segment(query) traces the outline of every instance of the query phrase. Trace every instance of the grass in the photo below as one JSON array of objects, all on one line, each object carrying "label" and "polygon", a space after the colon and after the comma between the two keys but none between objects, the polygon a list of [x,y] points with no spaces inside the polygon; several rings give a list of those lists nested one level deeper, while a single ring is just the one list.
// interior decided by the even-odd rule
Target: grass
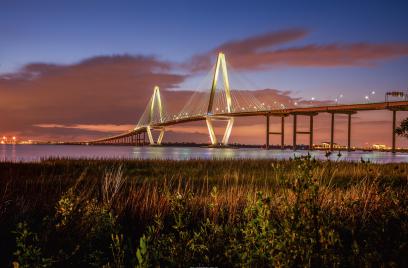
[{"label": "grass", "polygon": [[10,266],[12,262],[22,267],[45,266],[76,266],[135,267],[241,266],[406,266],[408,262],[408,164],[383,164],[318,161],[305,157],[288,161],[266,160],[219,160],[215,161],[197,160],[186,161],[142,160],[129,161],[52,159],[38,163],[0,163],[0,230],[1,266]]}]

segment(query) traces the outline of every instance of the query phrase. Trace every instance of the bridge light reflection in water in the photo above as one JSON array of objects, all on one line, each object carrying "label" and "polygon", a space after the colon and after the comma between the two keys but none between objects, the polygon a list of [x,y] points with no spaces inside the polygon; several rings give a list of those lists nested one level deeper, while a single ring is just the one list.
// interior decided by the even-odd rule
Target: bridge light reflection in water
[{"label": "bridge light reflection in water", "polygon": [[[0,161],[22,162],[37,162],[43,159],[52,158],[87,159],[151,159],[174,160],[207,159],[205,160],[218,159],[287,159],[302,155],[306,155],[308,151],[299,150],[295,152],[291,150],[263,150],[259,148],[239,148],[241,149],[227,148],[189,147],[143,146],[145,147],[129,146],[99,145],[88,146],[78,145],[0,145]],[[328,158],[333,161],[341,160],[350,161],[361,161],[361,159],[368,160],[378,163],[403,162],[408,162],[408,153],[374,152],[352,151],[353,152],[342,151],[340,158],[336,153],[332,153]],[[317,159],[326,160],[325,151],[311,151],[310,154]]]}]

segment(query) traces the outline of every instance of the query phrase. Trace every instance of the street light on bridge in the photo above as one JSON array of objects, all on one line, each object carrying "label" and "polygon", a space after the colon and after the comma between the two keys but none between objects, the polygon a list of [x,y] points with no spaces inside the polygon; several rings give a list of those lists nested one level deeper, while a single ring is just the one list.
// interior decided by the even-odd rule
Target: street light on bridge
[{"label": "street light on bridge", "polygon": [[341,99],[342,99],[344,95],[340,93],[335,99],[336,106],[337,105],[339,104]]},{"label": "street light on bridge", "polygon": [[374,96],[376,93],[374,90],[370,92],[371,93],[365,96],[365,99],[368,103],[370,101],[370,97],[374,97]]}]

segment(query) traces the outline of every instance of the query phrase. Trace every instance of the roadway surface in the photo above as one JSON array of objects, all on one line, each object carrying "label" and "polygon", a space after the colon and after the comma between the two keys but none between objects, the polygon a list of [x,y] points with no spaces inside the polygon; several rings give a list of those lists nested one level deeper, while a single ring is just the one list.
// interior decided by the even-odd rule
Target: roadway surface
[{"label": "roadway surface", "polygon": [[[327,106],[307,107],[292,108],[276,110],[267,110],[240,112],[224,113],[208,115],[204,115],[185,117],[180,118],[159,123],[154,123],[150,126],[152,129],[157,128],[161,128],[184,123],[206,120],[207,117],[218,118],[238,117],[261,116],[287,116],[295,114],[302,115],[324,113],[355,113],[359,111],[384,110],[397,110],[399,111],[408,110],[408,101],[395,101],[393,102],[381,102],[375,103],[353,104],[331,105]],[[100,143],[128,137],[145,132],[147,128],[143,126],[122,134],[87,142],[88,143]]]}]

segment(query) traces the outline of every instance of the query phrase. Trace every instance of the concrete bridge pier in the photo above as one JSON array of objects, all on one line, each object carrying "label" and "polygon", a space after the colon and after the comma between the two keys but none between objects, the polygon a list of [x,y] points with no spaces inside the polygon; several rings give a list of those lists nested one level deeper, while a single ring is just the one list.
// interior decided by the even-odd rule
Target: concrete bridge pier
[{"label": "concrete bridge pier", "polygon": [[270,135],[280,135],[281,139],[281,149],[284,149],[284,132],[285,116],[288,116],[286,115],[279,116],[281,117],[281,127],[280,132],[271,132],[270,129],[270,116],[268,113],[266,116],[266,149],[269,149],[270,145]]},{"label": "concrete bridge pier", "polygon": [[309,123],[309,150],[313,150],[313,116],[315,115],[309,115],[310,122]]},{"label": "concrete bridge pier", "polygon": [[152,145],[161,145],[164,136],[165,128],[163,127],[156,127],[153,129],[160,131],[156,143],[154,140],[152,132],[153,128],[152,129],[149,125],[146,129],[147,130],[148,138],[151,146]]},{"label": "concrete bridge pier", "polygon": [[330,151],[333,151],[334,149],[334,145],[335,119],[335,114],[346,114],[347,116],[347,150],[350,151],[351,151],[351,121],[352,115],[356,113],[355,111],[341,111],[339,112],[331,112],[331,118],[330,137]]},{"label": "concrete bridge pier", "polygon": [[395,131],[396,127],[396,112],[397,112],[396,110],[392,110],[393,115],[392,118],[392,153],[396,153],[396,135]]},{"label": "concrete bridge pier", "polygon": [[295,114],[293,114],[293,150],[296,150],[297,144],[297,139],[296,141],[297,137],[297,115]]},{"label": "concrete bridge pier", "polygon": [[[296,150],[297,146],[297,134],[304,134],[309,135],[309,150],[313,150],[314,127],[314,116],[315,116],[319,113],[315,112],[312,112],[314,113],[307,113],[297,114],[293,114],[293,150]],[[297,128],[297,115],[300,115],[309,116],[309,131],[298,131]]]},{"label": "concrete bridge pier", "polygon": [[347,151],[351,151],[351,113],[348,113],[348,130],[347,134],[348,132],[347,141]]},{"label": "concrete bridge pier", "polygon": [[334,126],[335,122],[334,124],[335,117],[334,114],[336,113],[331,113],[331,124],[330,139],[330,151],[333,151],[334,145]]},{"label": "concrete bridge pier", "polygon": [[285,149],[284,140],[284,128],[285,120],[285,116],[282,116],[281,119],[281,148],[282,150]]}]

